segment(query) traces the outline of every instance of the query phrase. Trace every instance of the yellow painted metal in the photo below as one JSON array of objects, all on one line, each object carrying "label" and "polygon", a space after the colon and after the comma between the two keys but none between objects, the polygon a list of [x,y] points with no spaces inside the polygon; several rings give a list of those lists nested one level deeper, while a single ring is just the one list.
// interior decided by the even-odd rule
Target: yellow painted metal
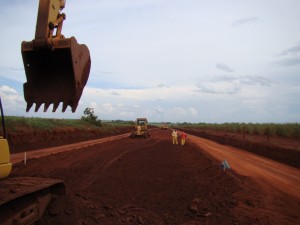
[{"label": "yellow painted metal", "polygon": [[10,173],[12,168],[12,164],[10,161],[10,155],[8,143],[6,139],[0,139],[0,179],[2,179],[8,177]]},{"label": "yellow painted metal", "polygon": [[60,10],[64,8],[65,4],[64,1],[56,0],[40,0],[39,3],[39,7],[37,21],[36,31],[35,35],[35,39],[37,39],[52,38],[51,31],[49,25],[50,22],[53,23],[58,19]]}]

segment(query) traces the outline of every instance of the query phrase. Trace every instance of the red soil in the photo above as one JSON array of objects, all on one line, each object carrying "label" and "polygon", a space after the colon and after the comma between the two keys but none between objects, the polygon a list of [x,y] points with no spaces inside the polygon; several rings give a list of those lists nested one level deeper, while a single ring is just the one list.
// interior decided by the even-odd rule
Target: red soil
[{"label": "red soil", "polygon": [[73,128],[72,127],[68,128],[54,129],[50,131],[44,130],[35,130],[23,128],[21,130],[19,127],[17,131],[8,131],[8,140],[10,147],[11,153],[15,153],[33,150],[74,143],[89,140],[101,138],[124,133],[128,133],[133,128],[129,126],[127,127],[113,127],[109,132],[100,129],[86,128],[85,129]]},{"label": "red soil", "polygon": [[234,146],[264,157],[286,164],[300,169],[300,138],[287,138],[283,137],[275,136],[268,137],[264,135],[250,135],[246,134],[244,137],[242,133],[233,133],[217,131],[205,131],[198,129],[180,129],[197,136],[212,140],[221,144],[226,145]]},{"label": "red soil", "polygon": [[[266,182],[262,182],[248,169],[249,174],[245,176],[240,175],[234,170],[223,171],[220,167],[220,162],[208,156],[204,147],[198,147],[189,143],[189,137],[186,146],[173,146],[170,139],[171,134],[169,130],[156,130],[151,132],[152,137],[147,139],[138,139],[124,138],[90,147],[85,147],[72,151],[64,152],[28,161],[26,166],[21,163],[14,165],[12,176],[22,176],[45,177],[59,179],[64,181],[67,189],[67,196],[65,202],[59,204],[53,203],[44,219],[38,224],[104,224],[113,225],[118,224],[127,225],[144,224],[189,225],[212,224],[259,224],[263,225],[270,224],[298,224],[300,217],[300,199],[287,191],[280,191],[273,186]],[[279,165],[278,170],[285,168],[285,165]],[[272,171],[272,176],[276,176],[277,171]],[[221,145],[215,148],[222,148]]]}]

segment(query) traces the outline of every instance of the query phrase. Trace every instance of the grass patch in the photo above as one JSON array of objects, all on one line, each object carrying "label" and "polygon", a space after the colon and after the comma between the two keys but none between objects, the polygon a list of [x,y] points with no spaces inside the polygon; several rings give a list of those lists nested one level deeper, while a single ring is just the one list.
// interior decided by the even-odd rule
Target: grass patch
[{"label": "grass patch", "polygon": [[60,119],[46,118],[28,117],[6,116],[5,119],[5,123],[7,131],[15,131],[24,129],[33,130],[45,130],[50,131],[54,129],[61,128],[71,128],[88,129],[86,128],[94,129],[98,129],[109,132],[109,133],[113,133],[116,127],[128,127],[132,124],[125,122],[102,122],[102,126],[100,127],[92,124],[87,121],[80,119]]},{"label": "grass patch", "polygon": [[228,132],[236,133],[240,133],[244,132],[247,134],[252,134],[276,136],[286,137],[293,138],[300,138],[300,123],[285,123],[281,124],[269,123],[225,123],[219,124],[199,123],[197,124],[183,123],[180,124],[176,124],[177,127],[188,128],[192,129],[209,130]]},{"label": "grass patch", "polygon": [[88,123],[85,123],[85,122],[78,119],[50,119],[31,117],[22,117],[10,116],[6,116],[5,119],[5,123],[7,130],[16,130],[24,128],[28,129],[49,130],[60,127],[78,127],[87,126]]}]

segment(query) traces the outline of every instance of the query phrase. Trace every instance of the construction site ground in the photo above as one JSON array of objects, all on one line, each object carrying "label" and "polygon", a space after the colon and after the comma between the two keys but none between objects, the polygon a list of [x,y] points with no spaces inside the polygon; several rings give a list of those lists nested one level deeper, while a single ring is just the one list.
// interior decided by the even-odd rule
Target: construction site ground
[{"label": "construction site ground", "polygon": [[[266,225],[299,224],[300,218],[300,168],[289,166],[283,162],[279,162],[227,145],[223,145],[212,141],[188,134],[186,146],[173,145],[171,141],[171,130],[151,130],[151,138],[129,138],[129,134],[115,137],[107,137],[98,142],[82,142],[67,146],[56,147],[27,153],[27,160],[25,166],[23,159],[24,152],[12,154],[12,161],[15,162],[11,176],[43,177],[63,180],[66,186],[67,195],[63,201],[54,200],[43,220],[38,224],[76,224],[83,225],[87,224],[128,225],[164,225],[241,224],[249,225],[256,224]],[[220,164],[225,158],[228,162],[232,169],[223,171]]]}]

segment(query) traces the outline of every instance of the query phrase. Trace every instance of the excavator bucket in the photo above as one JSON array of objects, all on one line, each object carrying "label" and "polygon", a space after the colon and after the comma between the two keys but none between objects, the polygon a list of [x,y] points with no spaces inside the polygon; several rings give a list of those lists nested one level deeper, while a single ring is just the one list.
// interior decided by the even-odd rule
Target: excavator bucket
[{"label": "excavator bucket", "polygon": [[85,44],[78,44],[74,37],[66,38],[62,34],[63,21],[66,19],[66,15],[61,11],[64,9],[66,0],[39,0],[39,5],[36,29],[35,35],[35,39],[30,42],[23,41],[21,47],[22,55],[27,81],[24,85],[24,96],[27,103],[27,113],[34,104],[36,113],[43,103],[45,112],[52,103],[54,113],[62,101],[63,104],[62,109],[63,113],[69,105],[74,113],[78,105],[83,89],[87,82],[90,70],[91,62],[89,50]]},{"label": "excavator bucket", "polygon": [[85,85],[86,85],[89,75],[91,64],[89,49],[83,44],[78,44],[75,38],[71,37],[72,38],[54,39],[51,48],[35,48],[39,43],[35,40],[29,42],[23,41],[21,48],[23,60],[27,81],[24,85],[24,96],[27,103],[26,111],[28,112],[35,103],[35,112],[37,112],[42,104],[44,104],[44,111],[47,111],[48,107],[53,103],[53,112],[55,112],[61,101],[63,104],[62,111],[64,112],[69,105],[74,113],[76,109]]}]

